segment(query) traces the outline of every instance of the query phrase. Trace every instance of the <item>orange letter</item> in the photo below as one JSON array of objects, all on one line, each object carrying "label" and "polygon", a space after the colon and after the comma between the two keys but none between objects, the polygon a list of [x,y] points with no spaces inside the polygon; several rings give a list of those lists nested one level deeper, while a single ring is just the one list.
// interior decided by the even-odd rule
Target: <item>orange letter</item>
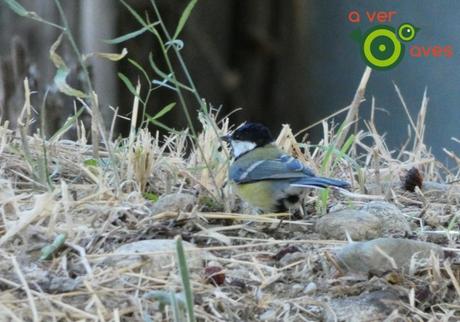
[{"label": "orange letter", "polygon": [[376,12],[374,11],[371,13],[370,14],[367,10],[366,13],[366,14],[368,18],[369,22],[373,22],[375,18],[376,14]]},{"label": "orange letter", "polygon": [[358,11],[350,11],[348,15],[348,20],[353,23],[359,23],[360,21],[360,15]]},{"label": "orange letter", "polygon": [[410,51],[410,55],[413,57],[419,57],[421,56],[421,52],[419,47],[415,45],[413,45],[412,47],[411,45]]},{"label": "orange letter", "polygon": [[432,48],[432,56],[435,57],[441,57],[443,50],[443,48],[441,46],[437,45],[433,47]]},{"label": "orange letter", "polygon": [[383,11],[377,13],[377,21],[381,23],[386,22],[388,18],[387,12]]},{"label": "orange letter", "polygon": [[445,57],[449,58],[453,56],[453,47],[450,45],[448,45],[444,47],[444,53]]}]

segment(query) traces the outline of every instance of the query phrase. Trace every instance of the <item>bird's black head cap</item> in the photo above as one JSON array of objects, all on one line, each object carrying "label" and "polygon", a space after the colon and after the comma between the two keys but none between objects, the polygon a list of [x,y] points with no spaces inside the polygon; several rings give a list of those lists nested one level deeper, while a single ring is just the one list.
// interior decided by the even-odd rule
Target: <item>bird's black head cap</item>
[{"label": "bird's black head cap", "polygon": [[259,123],[246,122],[232,133],[231,138],[234,140],[254,142],[258,147],[263,146],[270,143],[274,141],[273,137],[271,133],[268,128],[263,125]]}]

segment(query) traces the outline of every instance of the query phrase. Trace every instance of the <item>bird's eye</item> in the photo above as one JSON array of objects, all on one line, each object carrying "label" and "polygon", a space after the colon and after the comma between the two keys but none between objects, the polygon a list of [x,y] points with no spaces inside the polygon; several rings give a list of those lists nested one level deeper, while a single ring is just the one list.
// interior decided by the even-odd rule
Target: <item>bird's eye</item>
[{"label": "bird's eye", "polygon": [[398,29],[398,35],[401,40],[407,42],[412,40],[415,38],[417,30],[414,26],[408,23],[403,23]]}]

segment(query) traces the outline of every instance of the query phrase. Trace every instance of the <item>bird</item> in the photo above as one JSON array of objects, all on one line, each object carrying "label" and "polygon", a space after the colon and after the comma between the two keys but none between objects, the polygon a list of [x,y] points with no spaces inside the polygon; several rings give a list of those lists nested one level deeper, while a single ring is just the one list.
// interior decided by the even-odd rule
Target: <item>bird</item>
[{"label": "bird", "polygon": [[271,213],[285,212],[300,206],[304,193],[307,188],[319,188],[334,187],[340,189],[349,189],[350,186],[348,182],[336,179],[316,176],[314,172],[300,161],[284,152],[274,144],[274,139],[269,129],[261,123],[245,122],[229,134],[221,137],[223,141],[229,143],[232,160],[228,172],[228,180],[237,195],[260,212]]}]

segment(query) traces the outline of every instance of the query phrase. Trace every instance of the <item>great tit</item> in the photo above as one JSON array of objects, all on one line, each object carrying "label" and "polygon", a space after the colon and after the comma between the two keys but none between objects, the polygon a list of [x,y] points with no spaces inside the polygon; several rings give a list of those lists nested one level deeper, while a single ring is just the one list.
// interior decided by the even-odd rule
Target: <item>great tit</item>
[{"label": "great tit", "polygon": [[274,140],[269,130],[264,125],[257,123],[244,123],[230,134],[222,137],[224,141],[230,144],[233,161],[229,169],[229,180],[238,196],[253,206],[264,212],[284,212],[298,206],[302,199],[306,188],[316,188],[335,187],[345,189],[349,188],[349,183],[340,180],[316,176],[311,170],[298,160],[279,149],[273,142]]}]

